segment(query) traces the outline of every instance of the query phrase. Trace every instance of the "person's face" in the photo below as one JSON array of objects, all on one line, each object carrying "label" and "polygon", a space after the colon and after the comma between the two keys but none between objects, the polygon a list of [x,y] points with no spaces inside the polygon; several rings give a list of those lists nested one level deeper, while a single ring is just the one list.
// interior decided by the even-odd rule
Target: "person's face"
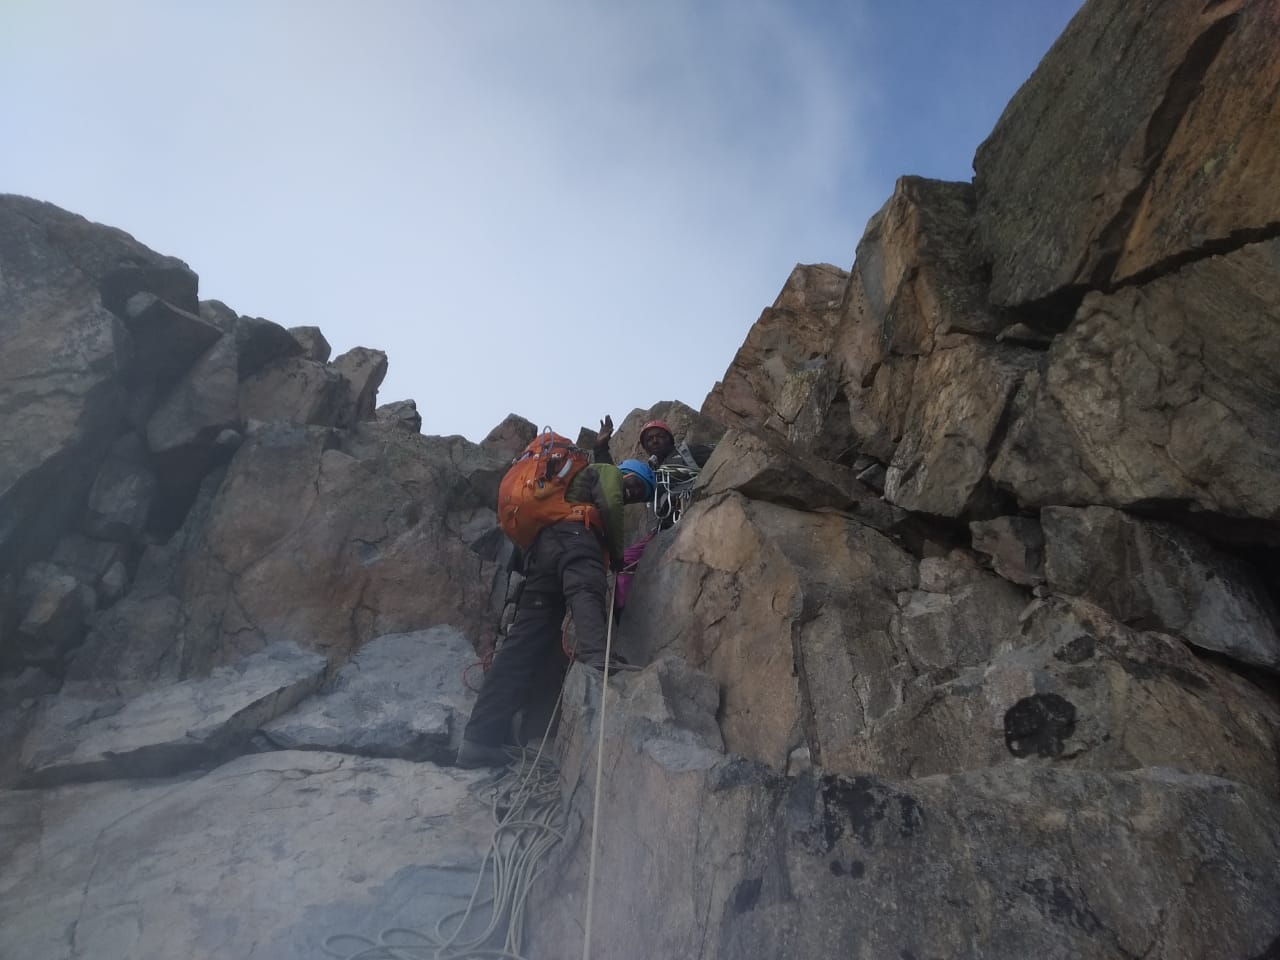
[{"label": "person's face", "polygon": [[623,479],[624,501],[628,503],[637,503],[647,500],[647,491],[645,483],[641,478],[633,474],[626,474]]},{"label": "person's face", "polygon": [[674,448],[674,441],[667,432],[657,427],[653,427],[643,432],[641,436],[641,446],[647,454],[657,457],[660,461],[666,458]]}]

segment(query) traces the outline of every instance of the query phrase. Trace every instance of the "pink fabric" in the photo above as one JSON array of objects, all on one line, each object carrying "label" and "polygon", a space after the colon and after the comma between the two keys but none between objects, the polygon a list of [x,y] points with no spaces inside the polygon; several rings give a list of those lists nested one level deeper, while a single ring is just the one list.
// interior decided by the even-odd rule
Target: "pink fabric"
[{"label": "pink fabric", "polygon": [[622,610],[625,606],[635,569],[647,546],[656,534],[655,530],[625,549],[623,555],[623,569],[616,575],[615,596],[615,609]]}]

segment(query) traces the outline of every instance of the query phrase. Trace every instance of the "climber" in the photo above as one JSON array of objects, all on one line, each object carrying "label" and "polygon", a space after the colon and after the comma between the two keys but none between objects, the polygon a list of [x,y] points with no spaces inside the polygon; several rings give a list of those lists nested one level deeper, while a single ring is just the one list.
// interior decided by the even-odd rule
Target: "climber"
[{"label": "climber", "polygon": [[[676,443],[673,432],[666,422],[654,418],[641,427],[639,444],[647,455],[649,464],[656,472],[660,467],[681,468],[695,476],[706,463],[714,449],[712,445]],[[658,517],[656,526],[624,551],[623,564],[617,575],[615,590],[615,616],[620,616],[626,604],[634,574],[646,548],[658,532],[669,528],[674,524],[675,512],[671,503],[658,502],[654,504]],[[594,450],[596,462],[612,462],[609,445],[612,435],[612,421],[608,414],[601,424]]]},{"label": "climber", "polygon": [[[713,450],[713,445],[676,443],[672,430],[664,421],[656,419],[647,422],[641,427],[639,445],[645,453],[650,467],[656,470],[659,466],[670,465],[681,466],[696,471],[704,467]],[[614,463],[610,447],[613,431],[612,417],[605,415],[593,449],[595,462]]]},{"label": "climber", "polygon": [[573,519],[558,520],[538,531],[524,554],[525,581],[510,630],[485,677],[464,733],[456,762],[459,767],[503,766],[510,760],[505,748],[512,739],[512,719],[529,698],[537,676],[544,672],[545,661],[558,654],[565,609],[572,611],[576,641],[575,658],[594,669],[605,670],[607,573],[606,556],[616,567],[622,560],[623,504],[647,501],[654,496],[655,478],[647,463],[629,459],[620,464],[590,463],[573,475],[563,496],[566,503],[594,506],[603,528]]}]

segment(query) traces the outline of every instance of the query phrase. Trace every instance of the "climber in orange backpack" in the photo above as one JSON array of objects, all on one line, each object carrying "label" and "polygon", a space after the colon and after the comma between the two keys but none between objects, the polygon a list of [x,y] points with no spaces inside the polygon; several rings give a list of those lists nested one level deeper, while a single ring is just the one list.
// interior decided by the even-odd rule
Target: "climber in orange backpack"
[{"label": "climber in orange backpack", "polygon": [[499,487],[499,525],[525,554],[525,581],[509,633],[486,675],[466,728],[456,762],[459,767],[499,766],[507,763],[513,716],[525,705],[542,661],[556,654],[566,607],[572,612],[577,643],[574,658],[595,669],[604,669],[608,593],[606,563],[620,564],[623,550],[623,504],[647,501],[654,494],[654,474],[646,464],[630,459],[619,465],[590,463],[586,452],[556,434],[546,430],[518,456]]}]

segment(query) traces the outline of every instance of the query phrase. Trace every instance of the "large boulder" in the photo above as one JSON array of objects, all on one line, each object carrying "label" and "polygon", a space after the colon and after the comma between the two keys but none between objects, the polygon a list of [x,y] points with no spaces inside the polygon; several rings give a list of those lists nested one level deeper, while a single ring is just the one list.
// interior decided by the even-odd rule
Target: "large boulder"
[{"label": "large boulder", "polygon": [[720,440],[698,479],[697,490],[699,496],[709,497],[734,490],[749,498],[810,510],[831,509],[855,516],[859,521],[882,531],[888,531],[905,522],[906,514],[883,502],[875,492],[858,481],[848,467],[801,454],[770,432],[731,428]]},{"label": "large boulder", "polygon": [[457,752],[474,697],[465,685],[468,669],[477,663],[471,644],[461,632],[445,626],[429,630],[379,637],[366,644],[323,691],[263,726],[260,737],[274,748],[324,750],[361,755],[451,763]]},{"label": "large boulder", "polygon": [[1274,188],[1280,173],[1280,67],[1274,54],[1275,10],[1271,0],[1205,4],[1196,0],[1170,0],[1158,9],[1121,0],[1099,0],[1084,5],[1026,84],[1017,93],[974,159],[981,236],[992,263],[992,301],[1009,305],[1044,301],[1090,287],[1114,285],[1259,233],[1280,221],[1280,198]]},{"label": "large boulder", "polygon": [[177,468],[187,472],[198,472],[200,467],[206,466],[209,453],[222,431],[240,427],[238,353],[234,334],[226,334],[208,350],[162,400],[148,421],[146,429],[148,444],[152,452],[163,459],[171,470]]},{"label": "large boulder", "polygon": [[54,790],[0,791],[0,956],[63,960],[91,956],[98,960],[205,960],[256,955],[283,960],[352,955],[380,942],[384,930],[409,927],[432,932],[435,922],[468,905],[494,829],[489,806],[472,792],[485,775],[396,760],[377,760],[319,752],[275,752],[243,757],[198,777],[75,784]]},{"label": "large boulder", "polygon": [[140,292],[130,297],[125,306],[124,320],[133,338],[134,350],[130,372],[132,381],[139,383],[155,382],[163,386],[170,385],[223,335],[221,330],[195,313],[184,310],[151,293]]},{"label": "large boulder", "polygon": [[1052,344],[1043,373],[1029,377],[1007,437],[991,469],[994,480],[1012,490],[1024,506],[1103,504],[1116,507],[1183,504],[1232,517],[1257,519],[1255,535],[1280,525],[1280,425],[1275,402],[1280,387],[1280,240],[1271,240],[1197,262],[1144,285],[1085,297],[1072,327]]},{"label": "large boulder", "polygon": [[1045,573],[1049,586],[1058,593],[1085,597],[1104,607],[1119,619],[1174,634],[1199,647],[1225,654],[1240,661],[1280,671],[1280,616],[1261,578],[1249,565],[1221,551],[1199,536],[1170,523],[1141,520],[1118,510],[1102,507],[1077,508],[1055,507],[1040,512],[1045,538]]},{"label": "large boulder", "polygon": [[490,431],[480,443],[481,446],[512,458],[519,454],[539,433],[538,427],[530,421],[512,412]]},{"label": "large boulder", "polygon": [[360,421],[376,420],[377,392],[388,370],[388,360],[385,352],[363,347],[355,347],[331,361],[330,367],[341,375],[351,386],[345,407],[340,415],[339,424],[345,427]]},{"label": "large boulder", "polygon": [[272,421],[321,426],[335,426],[340,424],[351,403],[352,385],[340,372],[324,364],[300,356],[273,362],[242,382],[239,388],[238,404],[241,416],[246,420]]},{"label": "large boulder", "polygon": [[731,491],[695,504],[675,529],[659,538],[646,552],[628,602],[619,637],[621,651],[642,663],[664,653],[677,653],[716,679],[724,693],[719,718],[727,749],[784,770],[794,750],[807,749],[816,756],[839,755],[862,724],[862,713],[894,691],[913,671],[905,664],[895,669],[887,645],[865,642],[867,637],[887,636],[898,609],[897,595],[917,585],[916,560],[876,530],[837,513],[814,513],[753,500]]},{"label": "large boulder", "polygon": [[773,305],[765,310],[750,330],[721,381],[714,386],[702,405],[701,413],[725,425],[757,425],[797,440],[791,427],[805,408],[812,382],[828,367],[826,357],[839,316],[849,274],[830,264],[796,265]]}]

